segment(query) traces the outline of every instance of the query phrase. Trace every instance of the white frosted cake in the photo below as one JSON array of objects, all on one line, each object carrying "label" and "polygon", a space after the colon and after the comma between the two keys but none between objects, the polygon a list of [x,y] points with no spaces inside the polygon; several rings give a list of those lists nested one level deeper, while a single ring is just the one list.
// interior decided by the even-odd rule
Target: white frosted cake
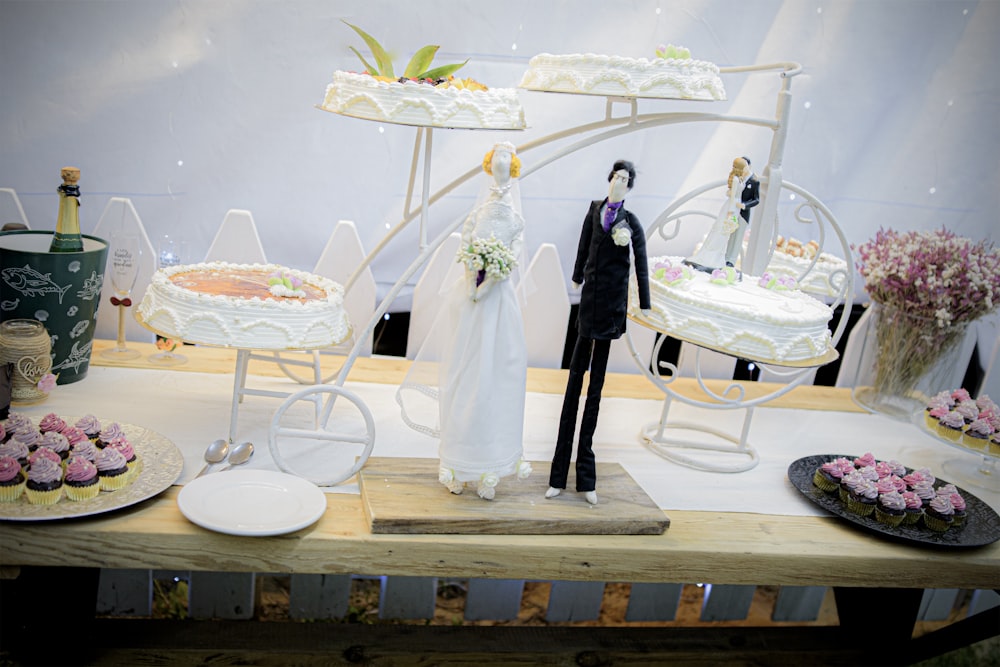
[{"label": "white frosted cake", "polygon": [[190,342],[258,350],[315,349],[339,344],[350,336],[351,327],[343,305],[343,286],[320,276],[276,265],[243,265],[220,262],[165,267],[156,272],[137,310],[137,316],[143,324],[161,335]]},{"label": "white frosted cake", "polygon": [[814,240],[804,244],[793,238],[785,239],[779,235],[777,239],[773,255],[766,270],[774,274],[791,276],[799,282],[799,288],[806,293],[832,297],[840,295],[847,278],[848,266],[846,261],[834,255],[819,251],[819,245]]},{"label": "white frosted cake", "polygon": [[480,129],[525,129],[524,111],[515,89],[509,88],[487,89],[479,84],[468,87],[446,83],[437,85],[412,80],[390,81],[369,75],[343,71],[335,71],[332,83],[328,84],[321,108],[335,113],[364,119],[410,125],[449,128]]},{"label": "white frosted cake", "polygon": [[683,257],[650,257],[650,277],[651,313],[647,319],[640,313],[633,282],[630,292],[629,313],[631,317],[671,336],[743,358],[780,365],[809,365],[813,362],[827,362],[834,353],[828,324],[833,314],[831,308],[797,289],[788,287],[776,278],[765,280],[747,275],[740,281],[731,281],[736,271],[729,269],[729,280],[683,266]]},{"label": "white frosted cake", "polygon": [[587,54],[556,55],[544,53],[532,57],[519,85],[529,90],[612,96],[715,101],[727,98],[716,64],[687,58],[634,58],[618,56]]}]

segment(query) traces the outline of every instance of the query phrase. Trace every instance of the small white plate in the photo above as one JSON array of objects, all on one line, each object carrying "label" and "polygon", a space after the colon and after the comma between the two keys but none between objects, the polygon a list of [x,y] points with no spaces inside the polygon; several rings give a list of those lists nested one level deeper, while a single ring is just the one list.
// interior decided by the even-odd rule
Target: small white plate
[{"label": "small white plate", "polygon": [[232,470],[207,475],[184,485],[177,498],[178,507],[186,518],[199,526],[222,533],[244,536],[266,536],[288,533],[307,527],[319,519],[327,508],[325,494],[314,484],[302,478],[285,473],[262,470]]}]

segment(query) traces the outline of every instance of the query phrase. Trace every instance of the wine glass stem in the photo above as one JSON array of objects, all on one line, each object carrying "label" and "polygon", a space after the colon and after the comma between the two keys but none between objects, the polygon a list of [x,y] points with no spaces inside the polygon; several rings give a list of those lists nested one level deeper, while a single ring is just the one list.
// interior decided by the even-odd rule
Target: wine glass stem
[{"label": "wine glass stem", "polygon": [[117,306],[119,311],[117,335],[117,342],[116,351],[122,351],[126,349],[125,344],[125,306],[121,304]]}]

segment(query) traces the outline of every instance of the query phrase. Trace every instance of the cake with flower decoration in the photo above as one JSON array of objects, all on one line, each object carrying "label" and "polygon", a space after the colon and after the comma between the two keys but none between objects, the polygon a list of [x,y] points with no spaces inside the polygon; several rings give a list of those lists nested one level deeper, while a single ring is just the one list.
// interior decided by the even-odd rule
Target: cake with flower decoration
[{"label": "cake with flower decoration", "polygon": [[429,67],[439,46],[431,45],[419,49],[410,60],[402,76],[394,74],[391,58],[376,40],[356,26],[346,24],[362,37],[371,50],[373,63],[352,47],[364,67],[362,72],[337,70],[326,90],[320,109],[343,115],[377,121],[419,126],[472,129],[524,129],[526,125],[523,108],[514,88],[490,88],[470,78],[456,78],[453,73],[466,63]]},{"label": "cake with flower decoration", "polygon": [[719,76],[719,68],[714,63],[693,59],[686,48],[669,45],[657,48],[654,58],[636,58],[613,55],[600,55],[591,53],[558,55],[543,53],[532,57],[519,85],[523,89],[539,91],[622,97],[717,101],[726,100],[725,88]]},{"label": "cake with flower decoration", "polygon": [[222,262],[210,262],[198,264],[166,267],[156,272],[137,310],[137,317],[144,325],[161,335],[190,342],[250,349],[315,349],[336,345],[350,337],[351,328],[344,305],[344,292],[341,285],[321,276],[272,264],[234,264]]},{"label": "cake with flower decoration", "polygon": [[826,252],[821,252],[819,244],[814,239],[804,244],[796,238],[785,238],[779,235],[776,240],[773,253],[766,270],[776,275],[794,277],[802,291],[812,294],[831,297],[840,295],[846,282],[850,268],[845,260]]},{"label": "cake with flower decoration", "polygon": [[789,277],[766,273],[759,277],[740,275],[732,268],[719,269],[710,274],[687,267],[681,257],[662,256],[649,258],[651,307],[648,317],[640,312],[634,275],[630,286],[629,317],[669,335],[699,345],[747,359],[783,365],[808,365],[831,360],[835,354],[828,324],[834,314],[830,307],[801,291]]}]

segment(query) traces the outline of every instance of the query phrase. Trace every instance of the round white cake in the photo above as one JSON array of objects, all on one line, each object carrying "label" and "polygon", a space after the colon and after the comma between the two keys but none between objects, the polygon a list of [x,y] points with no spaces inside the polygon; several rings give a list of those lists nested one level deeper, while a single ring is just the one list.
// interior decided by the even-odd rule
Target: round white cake
[{"label": "round white cake", "polygon": [[611,96],[715,101],[727,98],[716,64],[687,58],[657,58],[651,59],[589,54],[556,55],[544,53],[532,57],[519,86],[529,90]]},{"label": "round white cake", "polygon": [[793,238],[787,240],[778,236],[772,257],[766,270],[774,274],[791,276],[797,280],[802,291],[826,297],[840,296],[847,281],[849,268],[846,261],[834,255],[819,251],[819,246],[814,240],[804,244]]},{"label": "round white cake", "polygon": [[630,317],[674,337],[742,358],[781,365],[802,366],[829,361],[835,353],[828,324],[833,314],[830,307],[797,289],[782,288],[772,280],[772,287],[761,286],[759,278],[747,275],[737,282],[714,281],[709,274],[684,266],[682,257],[650,257],[650,279],[651,311],[649,317],[641,315],[633,283],[630,293],[629,310]]},{"label": "round white cake", "polygon": [[194,343],[260,350],[315,349],[337,345],[350,337],[351,327],[344,307],[342,286],[324,277],[272,264],[239,265],[219,262],[167,267],[156,272],[137,310],[137,316],[144,325],[161,335]]},{"label": "round white cake", "polygon": [[526,125],[522,106],[515,89],[503,88],[480,90],[411,81],[386,81],[369,75],[343,71],[337,71],[327,89],[321,108],[338,114],[365,119],[409,125],[448,128],[479,129],[524,129]]}]

